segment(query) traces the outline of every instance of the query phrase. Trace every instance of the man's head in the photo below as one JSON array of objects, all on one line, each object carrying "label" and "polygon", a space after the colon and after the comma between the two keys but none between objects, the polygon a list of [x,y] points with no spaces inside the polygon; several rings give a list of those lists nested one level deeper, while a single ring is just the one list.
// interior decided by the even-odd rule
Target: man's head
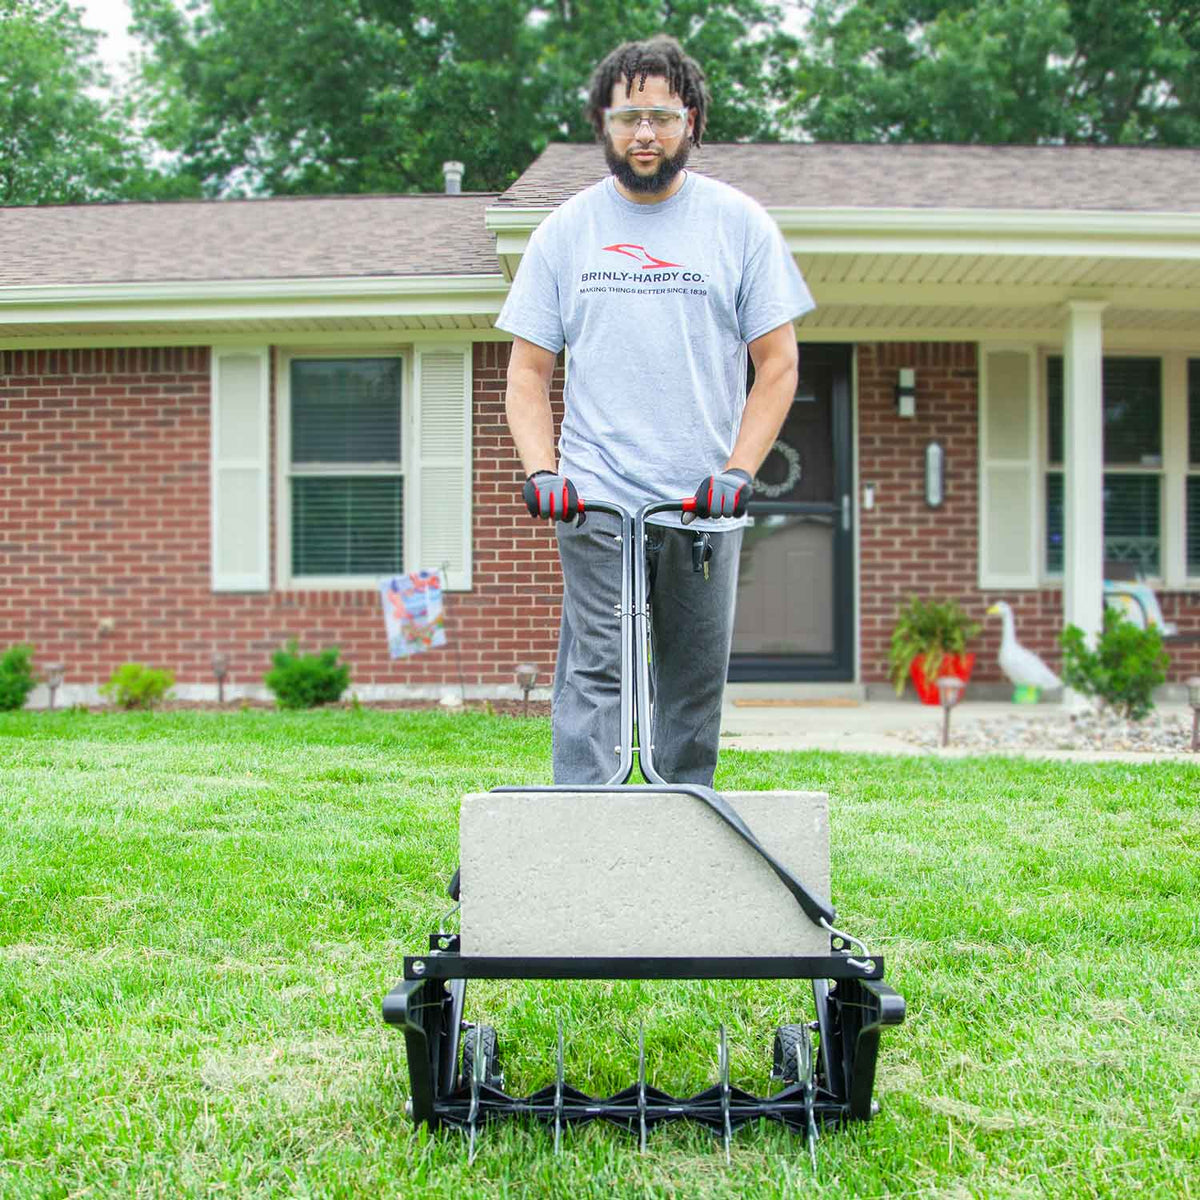
[{"label": "man's head", "polygon": [[685,165],[692,145],[700,146],[705,125],[709,97],[703,72],[672,37],[661,34],[647,41],[626,43],[609,54],[592,73],[586,112],[604,146],[608,166],[622,185],[634,192],[651,193],[665,191]]}]

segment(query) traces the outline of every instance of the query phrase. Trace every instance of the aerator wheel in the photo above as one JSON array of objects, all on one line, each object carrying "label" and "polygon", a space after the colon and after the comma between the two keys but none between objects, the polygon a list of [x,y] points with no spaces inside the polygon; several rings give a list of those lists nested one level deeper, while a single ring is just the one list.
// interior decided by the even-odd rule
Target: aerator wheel
[{"label": "aerator wheel", "polygon": [[788,1024],[777,1028],[774,1040],[772,1078],[789,1085],[811,1080],[813,1073],[813,1056],[811,1034],[808,1026],[803,1024]]},{"label": "aerator wheel", "polygon": [[477,1027],[482,1065],[482,1083],[501,1090],[504,1078],[500,1058],[498,1038],[495,1028],[489,1025],[476,1026],[467,1024],[461,1032],[462,1062],[460,1085],[469,1087],[474,1069]]}]

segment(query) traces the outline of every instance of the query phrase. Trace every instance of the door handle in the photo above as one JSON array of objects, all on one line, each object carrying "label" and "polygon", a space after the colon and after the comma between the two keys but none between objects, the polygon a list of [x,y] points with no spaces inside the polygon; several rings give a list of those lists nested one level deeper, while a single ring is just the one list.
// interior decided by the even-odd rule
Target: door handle
[{"label": "door handle", "polygon": [[842,499],[842,526],[844,531],[849,532],[851,529],[851,499],[849,493],[844,493]]}]

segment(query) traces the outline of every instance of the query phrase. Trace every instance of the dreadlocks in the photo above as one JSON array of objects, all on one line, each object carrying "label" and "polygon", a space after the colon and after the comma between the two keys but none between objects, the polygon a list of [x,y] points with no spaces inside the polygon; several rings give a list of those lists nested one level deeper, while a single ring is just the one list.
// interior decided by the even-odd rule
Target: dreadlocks
[{"label": "dreadlocks", "polygon": [[635,86],[642,91],[648,77],[664,78],[673,93],[681,97],[685,106],[696,113],[691,142],[699,148],[705,127],[709,95],[704,74],[699,64],[685,53],[677,40],[663,33],[646,41],[625,43],[613,51],[597,66],[590,81],[586,112],[598,138],[604,139],[603,110],[610,105],[614,86],[624,80],[626,97],[631,97]]}]

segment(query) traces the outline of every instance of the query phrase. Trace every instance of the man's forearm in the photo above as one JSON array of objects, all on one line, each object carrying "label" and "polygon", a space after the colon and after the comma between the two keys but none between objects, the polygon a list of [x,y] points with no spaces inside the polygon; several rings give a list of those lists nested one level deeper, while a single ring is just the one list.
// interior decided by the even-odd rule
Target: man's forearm
[{"label": "man's forearm", "polygon": [[553,421],[548,387],[534,370],[510,372],[508,376],[505,406],[508,425],[527,476],[541,470],[556,470],[556,462],[553,435]]},{"label": "man's forearm", "polygon": [[794,364],[765,364],[756,374],[755,381],[747,399],[736,443],[724,468],[744,470],[753,478],[772,447],[786,418],[795,394],[798,373]]}]

